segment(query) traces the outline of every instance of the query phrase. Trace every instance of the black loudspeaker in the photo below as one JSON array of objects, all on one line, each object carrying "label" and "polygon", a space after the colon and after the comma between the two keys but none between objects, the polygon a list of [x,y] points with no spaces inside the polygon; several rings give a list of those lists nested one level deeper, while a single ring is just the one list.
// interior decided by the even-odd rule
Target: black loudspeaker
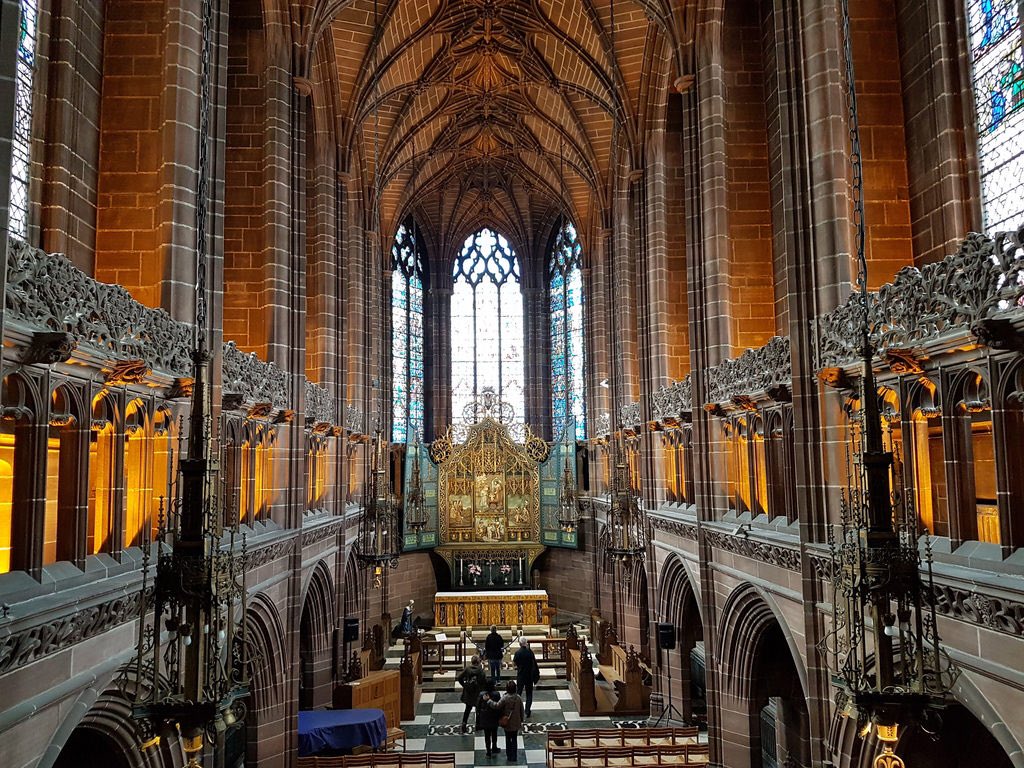
[{"label": "black loudspeaker", "polygon": [[676,637],[675,628],[672,624],[658,622],[656,625],[658,641],[658,647],[663,650],[673,650],[676,646]]},{"label": "black loudspeaker", "polygon": [[359,618],[347,617],[344,620],[344,628],[343,641],[347,643],[350,642],[355,642],[359,640]]}]

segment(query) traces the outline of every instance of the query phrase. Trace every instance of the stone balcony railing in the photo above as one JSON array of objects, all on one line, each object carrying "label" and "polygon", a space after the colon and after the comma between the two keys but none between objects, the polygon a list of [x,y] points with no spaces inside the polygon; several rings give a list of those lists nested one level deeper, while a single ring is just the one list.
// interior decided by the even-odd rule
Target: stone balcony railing
[{"label": "stone balcony railing", "polygon": [[[9,332],[22,331],[27,338],[22,363],[53,363],[66,361],[74,354],[124,371],[132,369],[135,381],[151,375],[161,378],[187,380],[192,372],[193,325],[173,319],[165,310],[148,308],[135,300],[125,288],[91,279],[61,254],[50,254],[11,238],[7,270],[5,329]],[[242,403],[264,403],[281,410],[293,407],[287,373],[274,363],[261,360],[255,353],[245,353],[229,340],[223,346],[223,391],[226,398]],[[326,388],[307,380],[305,384],[306,418],[317,424],[335,424],[339,415],[335,399]]]},{"label": "stone balcony railing", "polygon": [[[1024,231],[1024,226],[1015,233],[998,233],[994,239],[974,232],[966,238],[957,252],[935,263],[901,269],[892,282],[867,295],[871,336],[877,355],[884,358],[918,346],[937,348],[971,333],[978,342],[995,349],[1006,348],[1014,336],[1013,326],[1024,318],[1021,308],[1024,297]],[[846,302],[817,320],[817,369],[844,367],[858,358],[862,344],[863,298],[854,292]]]}]

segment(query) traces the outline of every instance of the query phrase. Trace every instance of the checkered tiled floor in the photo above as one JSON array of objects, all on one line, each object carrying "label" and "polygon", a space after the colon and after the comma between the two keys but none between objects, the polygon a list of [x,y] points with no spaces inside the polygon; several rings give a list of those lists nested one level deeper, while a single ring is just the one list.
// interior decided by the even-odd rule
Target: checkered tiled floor
[{"label": "checkered tiled floor", "polygon": [[[411,751],[432,751],[455,752],[458,766],[508,766],[504,751],[496,757],[486,758],[482,732],[460,733],[464,706],[459,700],[458,683],[452,682],[436,682],[425,686],[415,720],[402,722],[407,735],[407,749]],[[545,765],[546,731],[577,728],[613,727],[617,724],[626,726],[638,724],[635,719],[631,721],[614,720],[609,717],[582,718],[576,710],[565,681],[552,676],[543,678],[534,693],[532,713],[520,735],[517,765],[541,767]],[[499,730],[499,747],[504,748],[504,733]],[[471,728],[475,723],[475,711],[468,717]]]}]

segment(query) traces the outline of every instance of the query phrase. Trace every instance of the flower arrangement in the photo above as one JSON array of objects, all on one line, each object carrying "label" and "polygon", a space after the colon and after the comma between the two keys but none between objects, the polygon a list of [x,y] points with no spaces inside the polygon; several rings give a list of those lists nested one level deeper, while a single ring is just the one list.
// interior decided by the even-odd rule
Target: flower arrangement
[{"label": "flower arrangement", "polygon": [[470,575],[475,577],[482,575],[482,568],[479,564],[475,563],[471,563],[467,566],[467,570]]},{"label": "flower arrangement", "polygon": [[500,568],[500,573],[507,575],[511,573],[512,569],[511,565],[505,563]]}]

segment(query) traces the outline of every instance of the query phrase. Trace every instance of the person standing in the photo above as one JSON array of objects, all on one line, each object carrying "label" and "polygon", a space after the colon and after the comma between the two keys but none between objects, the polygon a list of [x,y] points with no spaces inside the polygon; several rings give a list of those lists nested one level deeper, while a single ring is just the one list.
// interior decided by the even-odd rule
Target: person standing
[{"label": "person standing", "polygon": [[517,762],[518,732],[522,726],[524,717],[523,699],[517,693],[516,682],[509,680],[506,686],[506,692],[497,703],[489,702],[489,706],[496,709],[499,715],[499,724],[505,731],[506,752],[507,762],[513,763]]},{"label": "person standing", "polygon": [[473,707],[477,705],[481,691],[485,688],[486,678],[478,655],[474,655],[471,659],[470,663],[460,674],[457,680],[462,687],[460,698],[465,706],[462,722],[462,733],[469,733],[468,717]]},{"label": "person standing", "polygon": [[497,735],[499,724],[499,712],[491,704],[495,704],[500,700],[493,680],[488,679],[477,703],[476,712],[476,729],[483,731],[485,742],[486,756],[490,757],[498,754]]},{"label": "person standing", "polygon": [[500,681],[501,677],[501,665],[504,655],[504,642],[502,637],[497,631],[496,625],[491,625],[490,632],[485,640],[484,655],[488,662],[491,679],[496,682]]},{"label": "person standing", "polygon": [[526,639],[521,637],[519,641],[520,647],[512,658],[517,670],[517,693],[522,695],[525,690],[525,714],[527,718],[531,716],[531,712],[534,686],[539,682],[539,666],[535,656]]}]

